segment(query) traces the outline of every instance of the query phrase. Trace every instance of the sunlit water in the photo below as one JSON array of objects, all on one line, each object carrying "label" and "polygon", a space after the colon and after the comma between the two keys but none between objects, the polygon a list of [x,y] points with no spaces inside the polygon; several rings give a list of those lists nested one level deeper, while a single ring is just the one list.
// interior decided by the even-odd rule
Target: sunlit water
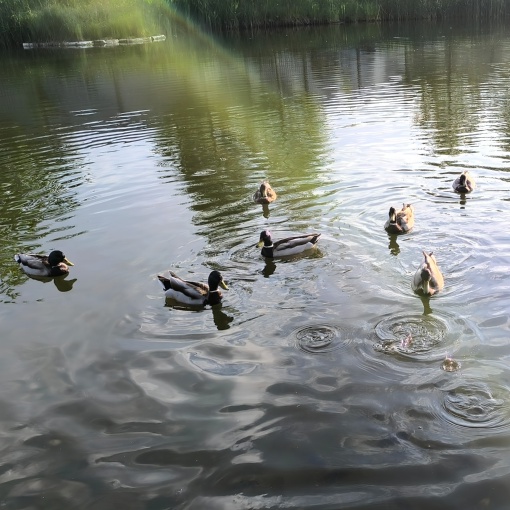
[{"label": "sunlit water", "polygon": [[[228,37],[219,43],[194,31],[176,30],[164,43],[128,48],[21,52],[1,56],[0,92],[1,244],[0,499],[8,509],[257,509],[268,508],[361,509],[508,509],[510,473],[509,255],[510,38],[499,30],[459,30],[452,27],[334,27]],[[184,277],[205,280],[211,269],[221,270],[229,286],[221,306],[199,310],[168,306],[156,276],[170,269]],[[281,261],[264,260],[255,245],[261,230],[270,228],[275,238],[312,231],[323,233],[317,251]],[[45,252],[59,247],[75,264],[68,277],[44,282],[27,278],[12,260],[15,252]],[[445,290],[430,299],[413,294],[410,283],[425,250],[434,252],[445,277]],[[414,204],[417,224],[410,234],[391,238],[383,229],[390,205]],[[266,209],[250,200],[261,179],[268,178],[280,196]],[[477,177],[477,190],[467,197],[453,193],[451,181],[467,168]]]}]

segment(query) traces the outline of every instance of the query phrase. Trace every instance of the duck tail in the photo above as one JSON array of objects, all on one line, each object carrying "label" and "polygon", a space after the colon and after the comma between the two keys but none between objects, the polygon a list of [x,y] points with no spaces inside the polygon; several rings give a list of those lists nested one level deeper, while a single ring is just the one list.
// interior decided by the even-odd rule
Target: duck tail
[{"label": "duck tail", "polygon": [[167,278],[161,275],[157,275],[158,280],[161,282],[165,291],[170,289],[171,287],[170,280]]}]

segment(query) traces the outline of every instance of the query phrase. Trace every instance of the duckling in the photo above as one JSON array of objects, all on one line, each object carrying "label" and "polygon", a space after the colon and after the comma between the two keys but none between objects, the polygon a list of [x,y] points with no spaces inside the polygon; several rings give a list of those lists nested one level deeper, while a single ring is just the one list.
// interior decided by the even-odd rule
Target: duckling
[{"label": "duckling", "polygon": [[49,255],[27,254],[20,253],[15,255],[14,259],[20,266],[24,273],[30,276],[47,277],[53,277],[68,274],[69,270],[69,266],[75,265],[66,258],[62,251],[58,250],[54,250]]},{"label": "duckling", "polygon": [[475,188],[476,184],[474,179],[472,175],[466,170],[457,178],[456,178],[452,184],[453,189],[458,193],[462,193],[463,194],[472,192]]},{"label": "duckling", "polygon": [[260,239],[256,246],[262,247],[261,253],[263,257],[271,258],[282,257],[297,254],[315,247],[321,235],[320,233],[306,234],[285,238],[274,242],[272,241],[271,232],[268,230],[263,230],[260,235]]},{"label": "duckling", "polygon": [[270,185],[268,181],[264,181],[260,184],[260,188],[255,192],[253,196],[253,200],[257,203],[262,204],[267,204],[271,203],[276,200],[277,196],[276,192],[274,190]]},{"label": "duckling", "polygon": [[409,232],[414,226],[414,209],[412,205],[404,203],[401,210],[397,212],[394,207],[390,207],[389,212],[389,217],[385,224],[386,231],[390,234],[400,234]]},{"label": "duckling", "polygon": [[214,270],[209,275],[207,284],[200,282],[187,281],[180,278],[175,273],[170,271],[170,278],[159,275],[157,277],[162,284],[165,291],[166,298],[172,299],[178,302],[186,305],[195,306],[215,305],[221,302],[222,298],[222,294],[218,287],[220,286],[224,289],[229,289],[219,271]]},{"label": "duckling", "polygon": [[424,260],[416,272],[413,279],[412,287],[415,292],[421,291],[425,295],[431,296],[444,288],[444,281],[443,276],[437,264],[435,257],[432,252],[428,254],[423,250]]}]

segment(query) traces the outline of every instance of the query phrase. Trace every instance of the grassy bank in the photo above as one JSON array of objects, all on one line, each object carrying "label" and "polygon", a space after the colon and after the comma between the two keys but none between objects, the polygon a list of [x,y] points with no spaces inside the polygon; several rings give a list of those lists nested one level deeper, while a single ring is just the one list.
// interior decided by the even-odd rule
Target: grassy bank
[{"label": "grassy bank", "polygon": [[418,19],[443,19],[464,17],[472,19],[491,18],[495,19],[510,13],[507,0],[168,0],[176,7],[185,14],[196,20],[212,27],[233,28],[244,28],[257,26],[294,25],[322,23]]},{"label": "grassy bank", "polygon": [[445,19],[462,17],[472,19],[497,19],[510,14],[510,2],[506,0],[105,0],[0,0],[0,47],[20,46],[22,42],[42,42],[149,36],[162,32],[169,19],[169,5],[198,22],[214,28],[238,29],[242,28],[346,22],[416,19]]},{"label": "grassy bank", "polygon": [[7,0],[0,0],[0,46],[19,46],[23,42],[69,41],[133,36],[138,37],[160,34],[162,22],[168,5],[166,0]]}]

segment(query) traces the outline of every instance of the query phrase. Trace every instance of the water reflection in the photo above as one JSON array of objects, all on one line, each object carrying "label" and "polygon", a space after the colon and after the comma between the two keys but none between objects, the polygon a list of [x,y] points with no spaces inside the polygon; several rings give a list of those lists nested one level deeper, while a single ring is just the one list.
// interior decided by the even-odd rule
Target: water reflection
[{"label": "water reflection", "polygon": [[72,290],[74,285],[78,278],[67,279],[69,275],[63,275],[56,277],[47,277],[27,276],[32,280],[38,281],[43,283],[47,283],[52,282],[55,286],[60,292],[68,292]]},{"label": "water reflection", "polygon": [[276,269],[276,262],[272,259],[265,258],[265,265],[262,271],[262,273],[265,278],[268,278],[275,273]]},{"label": "water reflection", "polygon": [[222,310],[222,305],[211,306],[213,317],[214,322],[218,330],[226,330],[230,328],[230,324],[234,319],[234,317],[229,315]]},{"label": "water reflection", "polygon": [[[180,32],[159,47],[21,55],[2,61],[0,114],[1,230],[7,242],[0,249],[0,289],[12,299],[0,307],[2,326],[0,431],[3,436],[0,482],[6,506],[17,508],[47,504],[62,508],[264,508],[268,507],[431,508],[440,499],[445,508],[507,508],[508,494],[510,418],[505,406],[509,365],[508,220],[508,38],[504,31],[469,33],[435,25],[432,36],[422,27],[363,25],[231,35],[223,51],[210,39]],[[233,284],[222,305],[193,311],[163,304],[153,277],[161,267],[220,269]],[[53,280],[64,296],[49,286],[27,281],[11,259],[21,245],[32,251],[61,239],[82,259],[72,280]],[[258,232],[267,228],[283,232],[323,231],[324,251],[283,261],[262,258],[254,246]],[[453,268],[447,291],[436,301],[410,292],[409,275],[416,253],[432,244],[440,250],[445,267]],[[398,240],[383,231],[380,210],[404,195],[420,207],[420,229]],[[468,205],[451,198],[450,169],[479,167],[487,184]],[[250,191],[267,176],[280,194],[269,212],[253,203]]]},{"label": "water reflection", "polygon": [[433,313],[433,311],[430,305],[431,298],[432,297],[423,295],[418,296],[422,302],[423,306],[423,315],[425,316],[429,315]]},{"label": "water reflection", "polygon": [[395,256],[397,256],[400,252],[400,247],[397,241],[398,236],[396,235],[388,235],[389,242],[388,247],[390,249],[390,253]]}]

